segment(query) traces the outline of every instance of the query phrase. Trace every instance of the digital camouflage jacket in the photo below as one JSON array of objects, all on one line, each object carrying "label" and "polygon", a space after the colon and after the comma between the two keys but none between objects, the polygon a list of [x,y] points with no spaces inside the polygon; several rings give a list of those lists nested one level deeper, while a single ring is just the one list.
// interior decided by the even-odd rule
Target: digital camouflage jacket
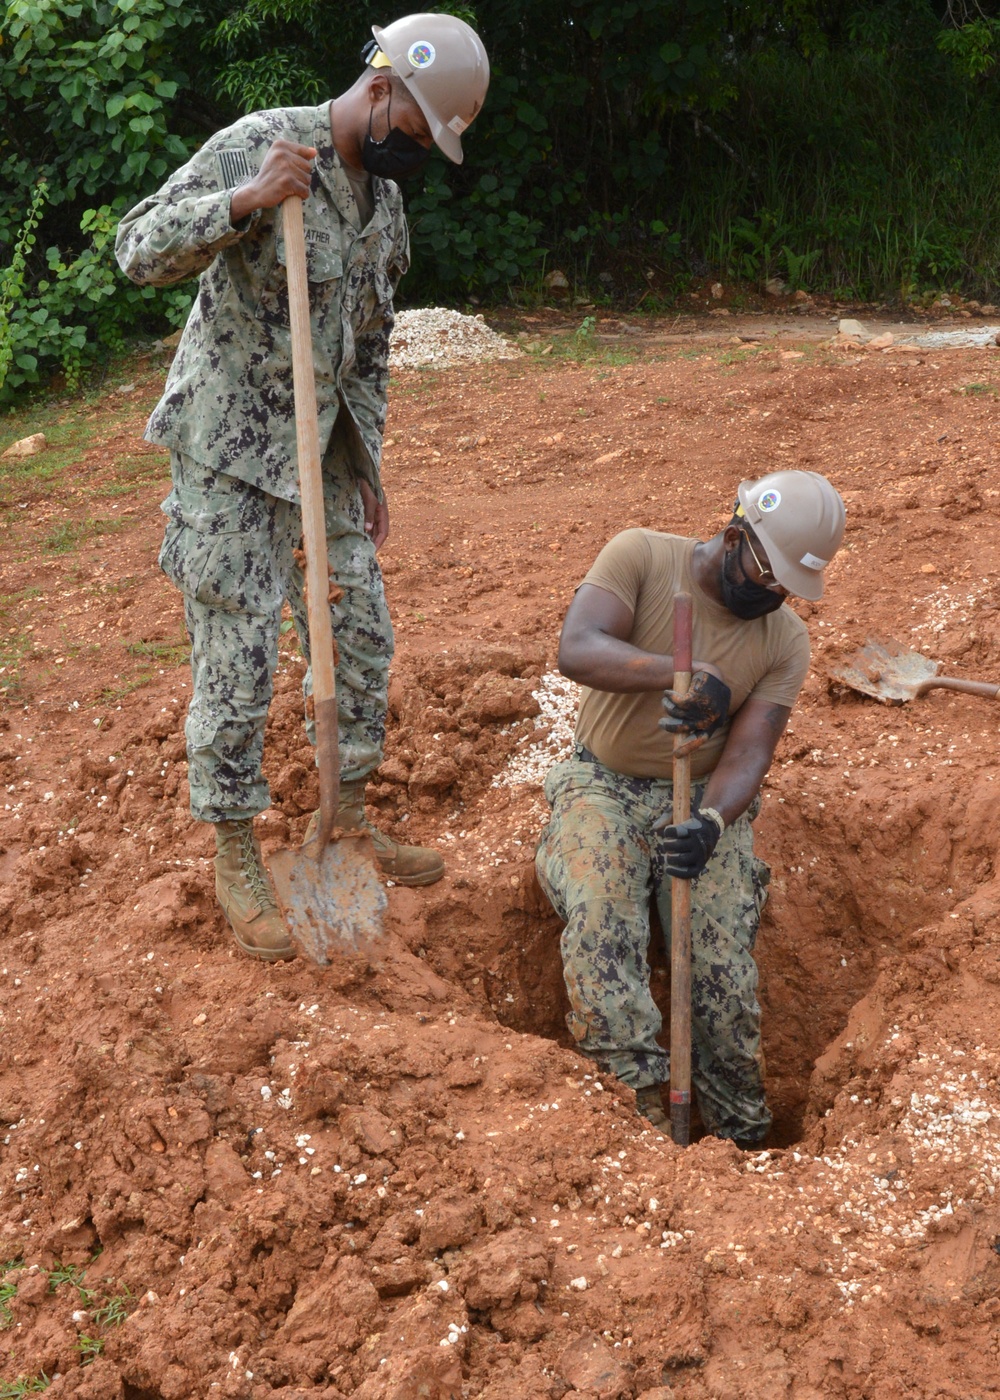
[{"label": "digital camouflage jacket", "polygon": [[279,137],[317,148],[310,195],[303,206],[321,452],[327,453],[336,424],[336,457],[351,471],[367,480],[378,495],[394,290],[409,263],[408,237],[400,192],[394,183],[373,177],[374,217],[360,233],[356,200],[332,142],[329,103],[317,107],[267,110],[250,115],[210,138],[185,166],[121,220],[115,251],[123,271],[139,285],[170,285],[200,274],[198,293],[160,400],[147,425],[146,439],[182,452],[205,466],[241,479],[290,502],[299,500],[287,280],[280,208],[258,211],[234,228],[228,211],[233,190],[256,175],[271,144]]}]

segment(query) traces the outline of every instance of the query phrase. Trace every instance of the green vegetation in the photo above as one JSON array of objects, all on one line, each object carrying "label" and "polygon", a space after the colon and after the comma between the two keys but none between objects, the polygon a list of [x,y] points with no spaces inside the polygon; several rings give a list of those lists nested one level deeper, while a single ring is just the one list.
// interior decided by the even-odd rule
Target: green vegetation
[{"label": "green vegetation", "polygon": [[108,534],[114,533],[124,527],[122,522],[89,517],[81,521],[63,521],[42,539],[42,545],[46,552],[52,554],[66,553],[76,549],[89,540]]},{"label": "green vegetation", "polygon": [[135,657],[152,659],[164,667],[181,665],[187,662],[190,652],[190,643],[186,639],[173,643],[156,643],[141,641],[125,645],[126,652]]},{"label": "green vegetation", "polygon": [[22,682],[22,665],[31,652],[33,645],[27,636],[16,632],[12,635],[0,636],[0,698],[9,700],[20,690]]},{"label": "green vegetation", "polygon": [[145,664],[130,674],[115,678],[118,684],[104,688],[93,703],[104,706],[118,704],[126,696],[145,685],[166,668],[183,665],[187,662],[190,654],[190,644],[184,639],[176,642],[156,643],[142,641],[124,644],[125,651],[138,661],[154,664]]},{"label": "green vegetation", "polygon": [[[768,278],[845,298],[899,301],[946,289],[993,300],[1000,266],[1000,0],[603,0],[482,0],[449,6],[477,23],[490,51],[493,77],[487,105],[468,137],[466,163],[455,167],[433,153],[423,183],[407,194],[414,258],[401,301],[548,300],[561,288],[565,299],[660,312],[707,275],[759,290]],[[319,101],[347,87],[360,72],[359,51],[385,10],[364,0],[71,0],[7,0],[0,58],[0,402],[61,372],[70,390],[129,337],[183,324],[194,283],[158,290],[130,285],[117,269],[112,244],[120,215],[159,185],[207,135],[255,107]]]},{"label": "green vegetation", "polygon": [[85,1366],[91,1363],[104,1350],[104,1339],[92,1337],[81,1333],[77,1340],[77,1348],[81,1355],[81,1364]]},{"label": "green vegetation", "polygon": [[130,1291],[125,1287],[123,1294],[110,1296],[106,1302],[93,1310],[93,1319],[96,1324],[104,1329],[120,1325],[126,1320],[129,1314],[129,1304],[133,1301]]},{"label": "green vegetation", "polygon": [[[0,470],[0,504],[26,506],[37,500],[53,496],[66,488],[79,488],[80,460],[94,444],[95,430],[108,437],[135,409],[130,403],[107,402],[106,391],[98,415],[93,408],[97,395],[87,395],[68,406],[66,400],[40,396],[18,405],[16,413],[0,419],[0,453],[16,440],[44,432],[46,447],[31,457],[7,459]],[[114,465],[115,485],[123,488],[122,492],[134,490],[149,481],[170,478],[163,454],[151,452],[133,452],[116,459]]]},{"label": "green vegetation", "polygon": [[[0,1282],[0,1330],[4,1329],[10,1325],[13,1319],[10,1304],[17,1291],[17,1280],[10,1280],[6,1282]],[[5,1278],[12,1273],[22,1270],[25,1266],[23,1259],[17,1258],[0,1263],[0,1278]]]},{"label": "green vegetation", "polygon": [[0,1400],[22,1400],[22,1397],[43,1392],[47,1389],[50,1383],[50,1379],[43,1371],[40,1375],[33,1377],[20,1377],[15,1380],[6,1382],[0,1381]]},{"label": "green vegetation", "polygon": [[[91,1310],[92,1321],[103,1331],[120,1325],[128,1318],[132,1295],[126,1287],[118,1294],[105,1294],[102,1302],[97,1302],[103,1290],[88,1287],[84,1281],[85,1269],[72,1265],[57,1263],[48,1273],[49,1292],[53,1293],[66,1285],[75,1290],[80,1305]],[[44,1372],[34,1377],[20,1377],[15,1381],[0,1382],[0,1400],[19,1400],[23,1396],[43,1392],[50,1383],[50,1378]],[[104,1351],[105,1337],[80,1333],[76,1343],[84,1367]],[[8,1327],[14,1318],[10,1306],[17,1293],[17,1279],[0,1284],[0,1329]],[[26,1267],[22,1258],[0,1263],[0,1278]],[[99,1256],[99,1250],[90,1263]]]},{"label": "green vegetation", "polygon": [[49,1273],[49,1292],[55,1292],[60,1286],[67,1284],[76,1290],[80,1301],[85,1306],[89,1305],[95,1295],[84,1283],[84,1270],[80,1267],[68,1264],[64,1265],[57,1261]]}]

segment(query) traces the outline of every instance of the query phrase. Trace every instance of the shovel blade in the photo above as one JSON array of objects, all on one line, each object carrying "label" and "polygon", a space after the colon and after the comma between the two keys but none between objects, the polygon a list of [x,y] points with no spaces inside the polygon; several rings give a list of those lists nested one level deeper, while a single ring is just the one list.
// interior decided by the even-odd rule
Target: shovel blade
[{"label": "shovel blade", "polygon": [[376,870],[371,842],[365,837],[352,837],[330,842],[320,851],[316,840],[301,848],[285,848],[273,854],[268,862],[283,913],[295,944],[302,954],[321,966],[328,965],[335,954],[368,952],[382,934],[387,897]]},{"label": "shovel blade", "polygon": [[921,693],[921,688],[938,674],[940,664],[890,638],[885,643],[871,638],[862,649],[853,656],[830,670],[832,678],[858,691],[891,705],[900,705]]}]

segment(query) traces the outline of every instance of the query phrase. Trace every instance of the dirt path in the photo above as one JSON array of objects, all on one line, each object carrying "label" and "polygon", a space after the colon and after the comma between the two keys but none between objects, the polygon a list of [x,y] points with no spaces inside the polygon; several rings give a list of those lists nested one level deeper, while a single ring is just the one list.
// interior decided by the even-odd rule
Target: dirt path
[{"label": "dirt path", "polygon": [[[371,815],[446,851],[450,873],[431,890],[390,890],[390,937],[379,959],[260,967],[235,952],[211,897],[211,834],[188,818],[182,725],[188,687],[180,603],[156,569],[166,455],[141,443],[141,427],[164,379],[161,358],[135,362],[98,402],[64,404],[2,428],[0,445],[42,426],[53,444],[42,456],[0,468],[0,1018],[0,1397],[26,1394],[29,1379],[75,1400],[334,1400],[562,1400],[982,1397],[1000,1394],[1000,1008],[997,712],[988,701],[939,693],[894,710],[832,688],[826,666],[874,633],[893,634],[970,678],[1000,680],[1000,493],[993,461],[1000,351],[831,348],[828,317],[662,324],[646,337],[600,321],[582,341],[550,317],[521,324],[524,359],[443,372],[395,374],[385,467],[394,520],[383,562],[397,633],[389,741]],[[706,536],[726,521],[739,479],[788,465],[823,470],[849,502],[848,536],[820,605],[798,605],[813,638],[813,669],[767,785],[757,838],[774,876],[758,948],[774,1141],[752,1156],[707,1137],[682,1153],[635,1117],[631,1092],[598,1077],[566,1039],[557,925],[533,880],[533,845],[545,813],[539,779],[566,736],[573,689],[552,673],[558,627],[574,587],[609,536],[632,524]],[[266,848],[300,835],[317,796],[300,723],[301,660],[288,630],[271,714],[266,763],[276,802],[263,825]],[[653,985],[668,1008],[668,971],[656,953]]]}]

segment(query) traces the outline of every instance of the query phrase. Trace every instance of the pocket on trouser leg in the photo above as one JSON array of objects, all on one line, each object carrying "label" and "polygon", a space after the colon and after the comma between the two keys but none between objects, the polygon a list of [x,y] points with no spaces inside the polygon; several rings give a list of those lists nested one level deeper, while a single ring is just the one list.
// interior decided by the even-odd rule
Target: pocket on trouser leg
[{"label": "pocket on trouser leg", "polygon": [[270,804],[269,786],[261,773],[264,733],[264,723],[189,712],[185,726],[191,810],[197,820],[213,822],[251,817],[267,809]]},{"label": "pocket on trouser leg", "polygon": [[163,506],[168,520],[158,562],[165,575],[192,601],[225,611],[267,615],[280,607],[282,594],[273,557],[270,514],[272,498],[245,483],[217,474],[195,484],[180,479],[182,472],[176,475],[174,487]]},{"label": "pocket on trouser leg", "polygon": [[566,905],[560,893],[559,865],[555,858],[550,841],[551,824],[542,831],[535,857],[535,870],[540,885],[555,912],[565,922],[567,915]]},{"label": "pocket on trouser leg", "polygon": [[172,522],[168,524],[159,556],[159,565],[167,577],[189,598],[203,605],[233,612],[264,613],[280,605],[265,571],[263,576],[248,553],[244,537],[237,527],[221,533],[206,535],[188,525]]}]

